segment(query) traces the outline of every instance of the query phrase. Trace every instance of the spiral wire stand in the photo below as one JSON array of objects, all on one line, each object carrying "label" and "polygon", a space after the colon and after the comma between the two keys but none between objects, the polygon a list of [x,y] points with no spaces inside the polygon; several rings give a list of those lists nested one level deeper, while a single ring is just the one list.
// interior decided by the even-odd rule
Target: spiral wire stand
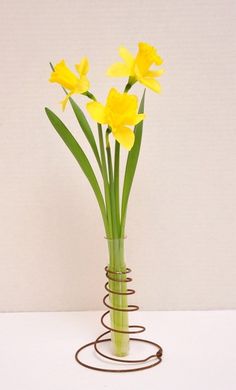
[{"label": "spiral wire stand", "polygon": [[[99,371],[108,372],[127,372],[144,370],[155,366],[161,363],[163,351],[160,345],[152,341],[144,339],[131,337],[129,338],[130,340],[150,344],[157,348],[157,352],[142,359],[131,360],[111,357],[101,352],[98,347],[98,344],[111,341],[111,338],[102,338],[112,332],[124,333],[129,334],[136,334],[144,332],[146,328],[141,325],[129,325],[129,329],[133,330],[123,331],[112,328],[104,322],[104,318],[109,314],[111,310],[127,312],[131,312],[139,310],[139,306],[135,305],[128,305],[127,308],[117,308],[110,305],[106,302],[109,294],[126,295],[130,295],[135,294],[135,290],[129,288],[124,292],[120,292],[114,291],[109,288],[109,280],[122,283],[128,283],[132,281],[132,278],[127,276],[125,278],[121,277],[131,272],[131,268],[126,268],[126,270],[117,272],[115,271],[110,271],[107,266],[105,267],[106,275],[108,280],[105,285],[105,289],[109,293],[104,296],[103,301],[104,305],[109,309],[102,315],[101,320],[102,325],[108,330],[97,337],[96,340],[86,344],[79,348],[75,354],[75,358],[78,363],[84,367]],[[111,369],[98,367],[87,364],[80,360],[79,355],[81,351],[92,346],[94,346],[95,351],[101,356],[107,359],[118,362],[130,364],[139,363],[145,363],[153,358],[155,361],[150,363],[150,364],[139,367],[135,367],[124,369]],[[120,276],[120,279],[114,278],[114,275]]]}]

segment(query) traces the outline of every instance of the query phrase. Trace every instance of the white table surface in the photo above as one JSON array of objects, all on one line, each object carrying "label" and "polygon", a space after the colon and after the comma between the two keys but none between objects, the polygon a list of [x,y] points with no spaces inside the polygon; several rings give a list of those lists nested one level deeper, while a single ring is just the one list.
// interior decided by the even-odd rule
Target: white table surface
[{"label": "white table surface", "polygon": [[[4,313],[0,314],[0,375],[1,389],[6,390],[92,390],[99,389],[124,390],[128,389],[193,390],[236,390],[236,311],[186,311],[166,312],[142,311],[131,314],[130,322],[146,325],[146,332],[139,336],[154,341],[162,345],[164,351],[163,362],[152,369],[130,373],[103,373],[87,369],[79,365],[74,358],[75,351],[83,344],[95,339],[104,329],[100,323],[100,316],[103,312],[98,311],[84,312]],[[94,351],[90,350],[84,355],[92,364],[104,365],[102,358],[96,356]],[[131,344],[131,353],[140,354],[145,351],[136,345]]]}]

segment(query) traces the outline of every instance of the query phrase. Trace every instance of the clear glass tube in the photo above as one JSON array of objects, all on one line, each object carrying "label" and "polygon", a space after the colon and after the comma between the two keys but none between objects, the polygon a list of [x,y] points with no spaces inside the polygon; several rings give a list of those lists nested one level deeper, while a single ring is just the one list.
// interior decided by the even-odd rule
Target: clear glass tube
[{"label": "clear glass tube", "polygon": [[[118,239],[107,239],[109,255],[109,261],[108,270],[114,272],[122,272],[126,271],[125,256],[124,244],[125,238],[120,238]],[[122,295],[114,294],[109,292],[109,302],[110,306],[121,309],[128,309],[128,302],[127,295],[123,294],[127,291],[127,283],[120,280],[125,280],[127,276],[126,274],[119,274],[117,275],[110,273],[109,276],[117,280],[109,280],[109,289],[113,291],[123,293]],[[129,334],[111,331],[112,348],[112,353],[116,356],[127,356],[129,352]],[[129,327],[128,312],[115,310],[110,309],[110,318],[111,328],[118,330],[124,331],[128,331]]]}]

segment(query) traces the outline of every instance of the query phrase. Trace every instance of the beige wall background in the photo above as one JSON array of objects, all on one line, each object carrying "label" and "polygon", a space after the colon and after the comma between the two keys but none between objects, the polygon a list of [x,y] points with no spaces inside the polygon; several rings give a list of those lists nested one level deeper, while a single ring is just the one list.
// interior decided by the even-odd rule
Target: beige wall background
[{"label": "beige wall background", "polygon": [[[118,59],[117,49],[121,43],[134,52],[138,41],[146,41],[156,46],[165,60],[166,75],[162,77],[163,94],[159,96],[147,90],[145,127],[141,154],[129,206],[127,229],[126,263],[133,269],[133,286],[138,292],[133,300],[143,309],[155,310],[196,309],[223,309],[236,308],[236,242],[235,238],[236,218],[235,46],[235,2],[230,0],[204,0],[86,1],[74,0],[20,1],[2,0],[0,31],[1,48],[0,157],[1,196],[0,201],[0,228],[1,234],[0,257],[0,311],[90,310],[103,308],[102,300],[105,280],[104,267],[107,262],[107,249],[98,207],[90,187],[73,158],[49,123],[44,112],[44,106],[51,107],[68,125],[88,152],[87,146],[70,109],[63,114],[58,103],[63,97],[60,88],[47,82],[50,72],[49,61],[56,62],[65,57],[71,67],[87,54],[91,63],[90,78],[93,90],[102,101],[112,85],[123,89],[124,79],[111,80],[105,76],[105,69]],[[77,96],[77,100],[83,108],[87,99]],[[137,85],[133,91],[141,96],[142,88]]]}]

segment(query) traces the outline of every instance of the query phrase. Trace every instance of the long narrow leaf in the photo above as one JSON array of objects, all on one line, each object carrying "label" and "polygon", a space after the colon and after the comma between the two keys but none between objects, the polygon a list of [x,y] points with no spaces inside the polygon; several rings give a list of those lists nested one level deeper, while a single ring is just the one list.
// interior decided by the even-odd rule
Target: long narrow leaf
[{"label": "long narrow leaf", "polygon": [[74,137],[68,129],[60,119],[49,109],[45,108],[46,113],[50,121],[55,129],[67,146],[79,164],[82,170],[86,176],[90,183],[97,199],[102,215],[104,221],[105,229],[107,229],[106,210],[104,200],[97,180],[93,170],[87,157],[82,149]]},{"label": "long narrow leaf", "polygon": [[[124,233],[124,227],[125,221],[128,202],[129,197],[132,185],[137,164],[140,151],[142,136],[143,125],[143,121],[142,121],[136,125],[134,130],[135,136],[135,141],[133,146],[128,155],[127,160],[125,171],[123,189],[122,198],[121,217],[122,233]],[[139,113],[144,113],[145,89],[140,103],[139,109]]]},{"label": "long narrow leaf", "polygon": [[73,110],[82,130],[86,137],[94,153],[96,159],[98,163],[100,170],[101,168],[101,163],[99,154],[95,139],[93,133],[89,124],[83,112],[74,100],[70,97],[69,100],[71,104]]}]

